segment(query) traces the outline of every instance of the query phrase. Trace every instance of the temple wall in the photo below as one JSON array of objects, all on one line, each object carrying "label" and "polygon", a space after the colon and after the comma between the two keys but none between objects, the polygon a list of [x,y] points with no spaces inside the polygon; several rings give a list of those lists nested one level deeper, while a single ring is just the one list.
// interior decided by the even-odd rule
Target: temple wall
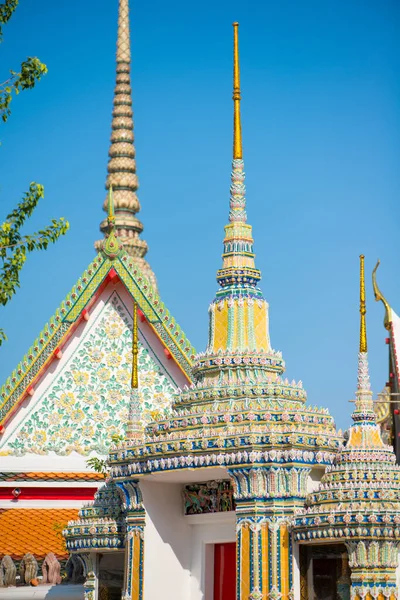
[{"label": "temple wall", "polygon": [[292,535],[293,560],[293,590],[294,594],[293,596],[293,600],[300,600],[301,597],[300,592],[300,549],[299,544],[295,542],[293,538],[293,533]]},{"label": "temple wall", "polygon": [[140,481],[140,487],[142,492],[146,515],[144,562],[144,600],[188,600],[190,595],[191,528],[183,515],[182,484],[164,483],[151,483],[147,481]]},{"label": "temple wall", "polygon": [[191,559],[191,591],[190,600],[212,600],[213,596],[214,556],[214,544],[219,543],[236,542],[236,517],[235,512],[227,512],[225,513],[216,513],[200,515],[191,515],[184,518],[190,523],[192,552]]},{"label": "temple wall", "polygon": [[400,552],[399,550],[398,559],[398,565],[396,571],[397,587],[399,593],[400,591]]}]

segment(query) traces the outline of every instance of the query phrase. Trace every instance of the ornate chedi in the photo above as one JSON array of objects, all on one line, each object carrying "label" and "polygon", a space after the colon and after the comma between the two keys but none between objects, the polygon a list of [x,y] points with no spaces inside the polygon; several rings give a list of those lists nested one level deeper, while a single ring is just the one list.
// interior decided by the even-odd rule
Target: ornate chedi
[{"label": "ornate chedi", "polygon": [[[108,175],[106,185],[107,189],[113,188],[114,192],[115,218],[115,231],[121,243],[129,254],[134,258],[135,264],[142,272],[154,288],[157,288],[155,276],[145,258],[148,248],[147,243],[139,237],[144,227],[136,215],[140,210],[140,204],[136,194],[138,187],[138,179],[136,173],[135,148],[134,143],[132,101],[130,75],[130,66],[131,60],[130,45],[129,0],[119,0],[118,36],[117,41],[117,72],[113,113],[111,143],[109,152]],[[106,218],[100,225],[101,232],[107,237],[109,230],[109,223]],[[101,251],[103,247],[103,239],[95,243],[96,250]],[[104,205],[104,211],[108,210],[108,202],[106,198]]]},{"label": "ornate chedi", "polygon": [[272,598],[290,599],[293,595],[291,538],[288,527],[295,510],[304,505],[310,469],[330,466],[342,441],[327,410],[306,405],[306,394],[301,383],[290,382],[283,378],[285,366],[281,353],[272,349],[268,331],[268,305],[258,285],[261,275],[254,262],[252,228],[247,222],[241,136],[239,63],[238,56],[238,24],[234,23],[234,144],[229,222],[225,229],[223,265],[216,275],[220,288],[209,309],[209,342],[205,353],[197,356],[193,368],[194,384],[177,395],[169,418],[161,418],[133,437],[129,437],[111,448],[109,460],[113,481],[125,487],[129,481],[136,483],[143,475],[198,468],[198,481],[203,482],[208,468],[220,468],[221,475],[232,479],[237,522],[237,598],[241,600]]},{"label": "ornate chedi", "polygon": [[364,257],[361,255],[361,306],[360,349],[358,357],[358,377],[353,424],[350,429],[347,443],[338,454],[333,465],[328,467],[317,490],[307,497],[307,508],[295,518],[295,539],[301,543],[333,543],[344,542],[348,549],[351,572],[351,598],[359,600],[380,600],[397,598],[396,573],[400,543],[400,467],[395,464],[395,455],[392,447],[384,444],[376,420],[369,380],[365,313]]}]

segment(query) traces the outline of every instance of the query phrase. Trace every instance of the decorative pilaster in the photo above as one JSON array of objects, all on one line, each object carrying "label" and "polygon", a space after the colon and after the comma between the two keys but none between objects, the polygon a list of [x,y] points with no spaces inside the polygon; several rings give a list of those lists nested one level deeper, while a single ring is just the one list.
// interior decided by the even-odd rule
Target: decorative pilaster
[{"label": "decorative pilaster", "polygon": [[353,542],[348,541],[346,544],[349,555],[349,565],[351,569],[351,600],[394,600],[398,598],[398,594],[396,580],[396,571],[398,564],[399,542],[393,542],[363,541]]},{"label": "decorative pilaster", "polygon": [[144,588],[143,583],[144,543],[145,511],[138,482],[132,481],[117,484],[121,495],[125,512],[125,523],[126,527],[125,546],[124,590],[122,596],[122,600],[143,600],[143,592]]},{"label": "decorative pilaster", "polygon": [[86,553],[80,555],[83,561],[85,569],[85,575],[86,577],[84,585],[84,600],[98,600],[98,588],[97,557],[97,553]]},{"label": "decorative pilaster", "polygon": [[262,468],[230,469],[233,485],[236,505],[237,565],[237,600],[289,600],[293,599],[292,543],[289,524],[294,508],[294,499],[305,495],[304,483],[308,469],[301,470],[290,468],[284,469]]}]

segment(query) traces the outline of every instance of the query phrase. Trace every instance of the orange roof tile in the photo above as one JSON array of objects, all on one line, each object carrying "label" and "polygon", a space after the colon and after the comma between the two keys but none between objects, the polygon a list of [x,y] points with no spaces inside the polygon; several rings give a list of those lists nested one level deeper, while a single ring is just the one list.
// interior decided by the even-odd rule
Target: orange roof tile
[{"label": "orange roof tile", "polygon": [[94,472],[10,472],[6,473],[0,473],[0,481],[29,481],[33,480],[37,481],[41,480],[48,481],[101,481],[105,478],[105,474]]},{"label": "orange roof tile", "polygon": [[78,509],[0,509],[0,558],[7,554],[14,559],[21,559],[25,553],[30,552],[38,559],[43,559],[49,552],[53,552],[60,560],[68,557],[68,553],[65,548],[62,532],[69,520],[78,518]]}]

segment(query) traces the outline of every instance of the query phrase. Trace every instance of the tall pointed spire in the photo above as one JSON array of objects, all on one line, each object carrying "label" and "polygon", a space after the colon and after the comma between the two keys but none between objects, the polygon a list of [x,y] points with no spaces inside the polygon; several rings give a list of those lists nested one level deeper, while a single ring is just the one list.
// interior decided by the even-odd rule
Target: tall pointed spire
[{"label": "tall pointed spire", "polygon": [[365,269],[364,262],[365,260],[364,255],[360,255],[360,322],[359,343],[358,366],[357,388],[355,408],[352,417],[355,424],[370,423],[375,424],[375,416],[369,374],[367,346],[366,315]]},{"label": "tall pointed spire", "polygon": [[[210,317],[209,340],[204,361],[208,361],[207,357],[217,354],[243,356],[249,354],[260,355],[259,361],[268,366],[267,372],[256,377],[275,377],[284,371],[284,363],[281,356],[277,356],[270,346],[269,333],[268,305],[258,285],[262,275],[255,265],[255,257],[253,246],[252,227],[247,223],[245,179],[243,155],[240,104],[241,99],[238,32],[239,24],[235,22],[233,26],[233,101],[234,107],[233,130],[233,154],[231,178],[229,216],[225,231],[222,268],[217,271],[217,281],[220,287],[209,309]],[[237,372],[233,377],[252,379],[248,366],[246,374]],[[199,359],[200,371],[204,360]],[[243,363],[235,359],[238,365]],[[246,357],[244,364],[249,364]]]},{"label": "tall pointed spire", "polygon": [[240,102],[241,98],[240,81],[239,51],[238,29],[239,23],[235,22],[233,23],[234,31],[234,85],[233,90],[234,112],[234,129],[233,152],[233,159],[242,159],[242,140],[241,125]]},{"label": "tall pointed spire", "polygon": [[[121,243],[130,255],[133,256],[137,265],[156,289],[156,282],[155,276],[145,258],[148,248],[147,243],[139,237],[144,227],[136,215],[140,210],[140,204],[136,194],[138,187],[138,179],[136,173],[136,168],[133,126],[132,98],[130,78],[130,65],[131,61],[130,42],[129,0],[119,0],[117,51],[116,85],[114,95],[114,103],[111,142],[109,151],[108,174],[106,185],[106,190],[113,186],[114,196],[115,222],[115,232]],[[109,230],[108,220],[104,219],[100,225],[101,232],[107,237]],[[103,249],[104,240],[100,240],[95,243],[95,248],[99,251]],[[108,202],[107,197],[103,207],[107,213],[108,207]]]},{"label": "tall pointed spire", "polygon": [[229,223],[225,228],[224,250],[223,257],[223,267],[217,272],[217,280],[221,287],[230,287],[234,285],[254,287],[261,278],[261,272],[255,268],[253,246],[252,227],[246,223],[247,219],[246,208],[246,191],[244,182],[245,178],[243,156],[240,105],[241,96],[240,83],[239,50],[238,29],[239,25],[236,21],[233,25],[234,34],[233,55],[233,91],[234,113],[233,136],[233,154],[231,178]]}]

